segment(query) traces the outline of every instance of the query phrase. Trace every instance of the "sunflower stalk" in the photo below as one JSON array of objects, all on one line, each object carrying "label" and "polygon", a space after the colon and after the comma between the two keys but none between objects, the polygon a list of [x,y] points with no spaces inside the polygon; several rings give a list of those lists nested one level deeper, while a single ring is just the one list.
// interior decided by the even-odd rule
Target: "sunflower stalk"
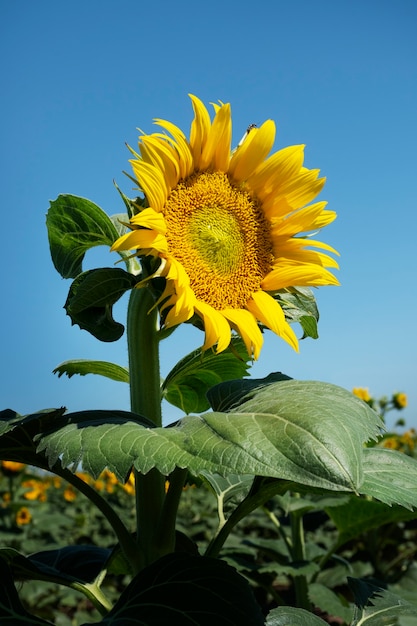
[{"label": "sunflower stalk", "polygon": [[[131,411],[137,414],[152,420],[156,427],[162,427],[158,330],[157,326],[158,314],[150,289],[144,287],[140,289],[133,289],[130,296],[127,319],[127,335],[129,359]],[[134,468],[136,495],[137,540],[141,555],[140,569],[148,565],[161,556],[157,533],[164,503],[164,489],[165,479],[158,470],[152,469],[145,476]]]}]

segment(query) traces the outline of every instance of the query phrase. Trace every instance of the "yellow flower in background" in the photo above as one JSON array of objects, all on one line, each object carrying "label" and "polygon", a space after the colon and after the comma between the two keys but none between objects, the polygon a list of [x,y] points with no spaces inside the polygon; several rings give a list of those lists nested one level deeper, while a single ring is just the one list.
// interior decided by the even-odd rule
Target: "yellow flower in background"
[{"label": "yellow flower in background", "polygon": [[11,461],[7,461],[3,460],[5,461],[1,461],[1,466],[2,470],[5,470],[10,473],[18,473],[22,471],[26,466],[26,464],[24,463]]},{"label": "yellow flower in background", "polygon": [[352,393],[359,398],[366,402],[368,402],[371,400],[371,396],[368,390],[368,388],[353,388]]},{"label": "yellow flower in background", "polygon": [[114,243],[112,250],[133,251],[133,256],[153,255],[162,261],[155,275],[166,278],[165,290],[159,301],[164,326],[168,328],[189,320],[195,314],[203,320],[205,331],[204,350],[217,344],[217,352],[223,351],[230,343],[232,329],[240,334],[250,355],[257,359],[264,341],[258,322],[269,328],[298,350],[298,341],[274,295],[291,287],[337,285],[338,281],[327,268],[338,268],[337,263],[327,252],[338,254],[334,249],[310,236],[334,220],[337,214],[325,209],[326,203],[320,202],[307,206],[322,189],[325,179],[319,177],[319,171],[303,167],[303,145],[286,147],[268,157],[275,140],[275,123],[268,119],[261,127],[250,130],[235,151],[231,152],[232,122],[230,104],[214,105],[214,120],[198,97],[191,96],[194,113],[189,140],[172,122],[156,119],[156,124],[164,131],[139,136],[139,152],[131,162],[138,186],[149,205],[131,218],[129,226],[132,231],[122,236]]},{"label": "yellow flower in background", "polygon": [[19,526],[25,525],[30,523],[32,518],[32,516],[28,508],[26,507],[21,507],[17,512],[15,517],[16,523]]},{"label": "yellow flower in background", "polygon": [[407,396],[405,393],[401,392],[402,393],[398,393],[394,394],[392,400],[395,407],[395,408],[400,410],[407,407],[408,399],[407,401]]},{"label": "yellow flower in background", "polygon": [[50,485],[48,481],[43,482],[42,480],[30,479],[22,482],[22,486],[30,490],[24,493],[23,497],[28,500],[37,500],[43,502],[47,500],[46,492]]},{"label": "yellow flower in background", "polygon": [[68,502],[72,502],[76,499],[77,495],[77,494],[72,485],[69,485],[64,491],[63,495],[65,500]]},{"label": "yellow flower in background", "polygon": [[134,474],[135,473],[131,472],[127,481],[122,486],[123,490],[130,495],[134,495],[135,493],[135,483]]}]

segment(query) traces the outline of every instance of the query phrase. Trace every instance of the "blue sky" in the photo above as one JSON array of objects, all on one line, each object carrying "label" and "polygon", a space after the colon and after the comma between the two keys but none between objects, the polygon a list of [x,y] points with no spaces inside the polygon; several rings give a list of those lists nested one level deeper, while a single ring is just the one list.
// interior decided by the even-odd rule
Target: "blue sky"
[{"label": "blue sky", "polygon": [[[95,377],[59,379],[51,371],[62,361],[75,358],[103,359],[126,365],[127,355],[124,339],[114,344],[102,344],[71,324],[62,307],[70,284],[58,276],[50,260],[45,222],[49,201],[66,192],[90,198],[110,214],[123,210],[112,182],[114,178],[128,195],[133,184],[121,173],[128,168],[126,142],[135,147],[138,127],[152,133],[152,118],[170,119],[187,132],[193,115],[187,93],[194,93],[207,103],[219,100],[232,103],[235,143],[249,125],[273,118],[277,125],[276,149],[293,144],[306,143],[306,166],[319,169],[328,179],[321,196],[338,215],[338,220],[324,230],[320,238],[340,250],[340,287],[322,288],[316,293],[320,310],[319,341],[302,341],[300,355],[269,332],[259,361],[252,367],[253,376],[262,377],[272,371],[282,371],[295,378],[321,380],[347,387],[366,386],[376,396],[404,390],[410,398],[404,416],[409,424],[417,427],[415,246],[416,218],[417,4],[412,0],[329,0],[267,1],[217,0],[204,4],[182,0],[141,3],[130,0],[74,0],[70,3],[21,1],[0,3],[0,52],[3,93],[0,104],[2,202],[1,293],[0,322],[2,365],[0,406],[25,413],[48,407],[128,409],[128,386]],[[202,333],[187,326],[177,331],[162,347],[163,376],[184,353],[202,344]],[[88,253],[85,268],[113,264],[113,256],[105,249]],[[116,318],[124,322],[126,300],[116,306]],[[178,415],[167,407],[166,420]]]}]

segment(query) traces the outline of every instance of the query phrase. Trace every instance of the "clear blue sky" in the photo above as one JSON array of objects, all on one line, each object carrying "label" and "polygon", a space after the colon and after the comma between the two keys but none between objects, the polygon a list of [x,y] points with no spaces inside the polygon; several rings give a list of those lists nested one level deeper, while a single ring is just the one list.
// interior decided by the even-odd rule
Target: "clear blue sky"
[{"label": "clear blue sky", "polygon": [[[260,359],[253,368],[254,377],[280,370],[295,378],[328,381],[349,388],[366,385],[375,396],[402,390],[409,394],[408,422],[417,427],[415,241],[417,230],[416,154],[417,70],[417,3],[413,0],[324,0],[272,1],[216,0],[206,3],[184,1],[76,0],[69,2],[23,0],[0,3],[0,55],[3,92],[0,104],[2,203],[1,287],[0,326],[2,363],[0,406],[25,413],[43,408],[66,405],[71,411],[86,408],[128,408],[128,386],[95,377],[58,379],[51,370],[62,361],[74,358],[104,359],[126,364],[127,354],[124,339],[115,344],[102,344],[72,325],[62,309],[70,283],[60,278],[50,262],[45,221],[49,200],[64,192],[89,197],[110,214],[123,210],[111,180],[115,179],[128,195],[133,184],[122,174],[130,157],[124,142],[136,146],[137,127],[152,133],[152,118],[162,116],[188,131],[192,115],[187,93],[193,92],[206,102],[221,100],[232,104],[236,143],[248,125],[273,118],[277,125],[276,148],[305,142],[307,167],[319,167],[328,180],[322,196],[338,214],[338,220],[323,231],[321,238],[341,251],[340,287],[321,288],[317,293],[321,316],[318,341],[302,341],[299,355],[270,332]],[[165,375],[178,357],[202,344],[202,333],[188,327],[178,330],[163,348],[163,371]],[[86,268],[113,264],[114,258],[107,250],[88,253]],[[116,307],[116,315],[123,323],[126,301]],[[166,409],[166,420],[178,414]]]}]

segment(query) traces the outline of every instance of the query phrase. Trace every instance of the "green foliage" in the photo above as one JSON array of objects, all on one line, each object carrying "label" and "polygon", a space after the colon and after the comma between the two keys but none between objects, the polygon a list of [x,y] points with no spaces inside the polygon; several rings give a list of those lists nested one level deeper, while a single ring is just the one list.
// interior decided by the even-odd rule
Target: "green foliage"
[{"label": "green foliage", "polygon": [[249,367],[248,363],[249,357],[243,342],[240,338],[234,338],[228,348],[220,354],[216,354],[212,351],[204,352],[200,349],[194,351],[179,361],[163,381],[162,388],[163,396],[167,401],[181,409],[186,413],[206,411],[210,406],[208,395],[212,388],[223,381],[247,376]]},{"label": "green foliage", "polygon": [[[90,412],[66,415],[56,420],[50,432],[38,437],[40,451],[45,451],[51,464],[61,457],[64,466],[76,466],[80,463],[95,477],[107,466],[120,477],[133,465],[143,474],[156,467],[163,475],[170,474],[176,466],[186,468],[196,476],[204,470],[223,474],[246,474],[278,478],[321,490],[366,492],[362,485],[363,477],[361,462],[364,442],[379,433],[379,418],[364,404],[344,390],[328,384],[298,381],[283,381],[265,386],[251,399],[241,404],[229,413],[207,413],[203,415],[185,417],[173,428],[157,428],[152,430],[127,413],[116,416],[110,411]],[[417,504],[417,495],[409,494],[408,505]],[[377,451],[367,450],[368,454]]]},{"label": "green foliage", "polygon": [[215,615],[216,624],[227,626],[234,623],[244,626],[261,626],[264,622],[263,616],[259,608],[253,600],[249,586],[233,569],[220,560],[179,554],[170,554],[150,566],[135,577],[123,593],[113,609],[101,623],[106,626],[124,626],[131,621],[150,626],[173,623],[188,625],[198,624],[202,626],[211,626]]},{"label": "green foliage", "polygon": [[82,264],[86,251],[96,246],[111,246],[119,234],[111,220],[106,213],[90,200],[72,195],[62,194],[56,200],[51,201],[46,220],[51,255],[55,268],[63,278],[76,278],[82,271]]},{"label": "green foliage", "polygon": [[113,319],[112,312],[112,307],[123,294],[134,287],[137,282],[135,277],[119,268],[103,268],[89,271],[79,274],[72,284],[64,307],[73,324],[78,324],[80,328],[88,331],[99,340],[107,342],[117,341],[122,335],[124,331],[124,326]]},{"label": "green foliage", "polygon": [[115,381],[129,383],[129,374],[128,369],[110,362],[101,361],[79,360],[73,360],[64,362],[58,365],[52,372],[55,373],[60,377],[65,374],[70,378],[76,374],[83,376],[89,374],[94,374],[103,376]]},{"label": "green foliage", "polygon": [[350,584],[354,591],[356,604],[354,611],[353,620],[350,626],[359,626],[363,624],[367,626],[380,626],[385,625],[389,626],[397,624],[399,616],[404,615],[409,615],[417,617],[417,607],[399,597],[387,590],[368,582],[356,580],[349,580]]},{"label": "green foliage", "polygon": [[303,338],[309,337],[314,339],[318,339],[318,324],[319,314],[315,298],[311,289],[298,287],[295,287],[278,293],[275,297],[284,311],[286,317],[289,322],[299,322],[303,330]]}]

